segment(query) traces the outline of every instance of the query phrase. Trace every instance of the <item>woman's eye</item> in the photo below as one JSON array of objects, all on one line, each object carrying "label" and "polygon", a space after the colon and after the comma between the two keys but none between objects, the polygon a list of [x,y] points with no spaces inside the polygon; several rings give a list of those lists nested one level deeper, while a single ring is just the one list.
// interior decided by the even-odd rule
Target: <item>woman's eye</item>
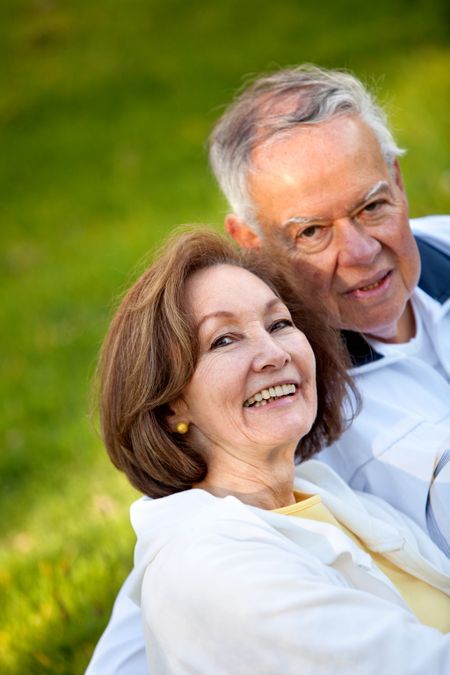
[{"label": "woman's eye", "polygon": [[224,336],[220,336],[213,341],[210,347],[211,350],[226,346],[232,343],[233,339],[230,335],[222,335]]},{"label": "woman's eye", "polygon": [[282,319],[274,322],[270,327],[270,332],[280,330],[287,327],[291,327],[294,325],[293,324],[292,320],[288,319]]}]

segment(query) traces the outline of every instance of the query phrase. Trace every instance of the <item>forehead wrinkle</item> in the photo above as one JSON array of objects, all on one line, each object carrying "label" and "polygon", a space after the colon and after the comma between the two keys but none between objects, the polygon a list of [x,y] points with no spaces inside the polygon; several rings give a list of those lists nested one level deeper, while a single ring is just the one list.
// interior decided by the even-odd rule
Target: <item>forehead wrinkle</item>
[{"label": "forehead wrinkle", "polygon": [[[385,190],[391,192],[388,182],[384,180],[380,180],[366,192],[362,198],[352,204],[349,209],[349,214],[355,210],[362,204]],[[285,221],[281,226],[284,229],[293,224],[307,225],[312,223],[317,224],[323,222],[327,222],[327,219],[320,216],[308,216],[310,217],[295,216]]]}]

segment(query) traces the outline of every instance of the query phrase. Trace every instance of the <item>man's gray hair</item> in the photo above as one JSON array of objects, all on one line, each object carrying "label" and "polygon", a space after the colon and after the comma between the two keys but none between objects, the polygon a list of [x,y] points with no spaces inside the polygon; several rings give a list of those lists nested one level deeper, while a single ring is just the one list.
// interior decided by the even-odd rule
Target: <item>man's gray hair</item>
[{"label": "man's gray hair", "polygon": [[234,101],[217,122],[210,137],[210,164],[218,182],[234,213],[257,231],[260,230],[247,187],[247,176],[251,167],[250,156],[255,147],[299,125],[317,124],[338,116],[357,114],[374,133],[379,143],[382,154],[391,171],[396,157],[405,153],[397,145],[388,126],[386,116],[371,94],[357,78],[347,72],[323,69],[310,64],[306,64],[259,77],[239,93]]}]

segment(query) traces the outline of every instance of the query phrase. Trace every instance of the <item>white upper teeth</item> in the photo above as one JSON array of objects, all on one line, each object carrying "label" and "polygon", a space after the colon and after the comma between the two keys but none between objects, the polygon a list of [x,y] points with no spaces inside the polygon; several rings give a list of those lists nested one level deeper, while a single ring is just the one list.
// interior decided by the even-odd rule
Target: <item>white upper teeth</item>
[{"label": "white upper teeth", "polygon": [[296,384],[284,384],[282,385],[278,385],[274,387],[269,387],[268,389],[264,389],[255,394],[245,401],[244,406],[247,407],[253,406],[258,407],[262,405],[266,405],[267,401],[272,398],[277,398],[295,393],[296,389]]}]

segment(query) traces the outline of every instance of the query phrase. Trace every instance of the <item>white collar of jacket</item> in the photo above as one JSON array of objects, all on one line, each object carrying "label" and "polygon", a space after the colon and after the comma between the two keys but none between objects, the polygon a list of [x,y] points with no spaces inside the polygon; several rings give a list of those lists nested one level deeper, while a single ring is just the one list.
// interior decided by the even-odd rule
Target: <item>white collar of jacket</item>
[{"label": "white collar of jacket", "polygon": [[299,465],[297,472],[299,477],[296,481],[296,488],[306,492],[313,490],[321,496],[323,502],[337,519],[361,539],[370,550],[383,555],[404,570],[442,590],[450,595],[450,561],[422,529],[406,516],[375,495],[354,491],[330,466],[315,460],[310,460]]},{"label": "white collar of jacket", "polygon": [[[233,497],[217,498],[203,490],[193,489],[155,500],[143,497],[131,506],[131,520],[137,536],[135,555],[136,583],[130,594],[133,600],[139,603],[140,588],[145,570],[165,545],[177,538],[187,541],[190,535],[214,526],[214,522],[223,519],[239,522],[252,521],[272,535],[277,534],[281,545],[290,543],[305,549],[325,565],[331,565],[341,556],[348,554],[355,565],[368,571],[380,579],[380,574],[373,564],[370,557],[339,529],[329,524],[311,520],[293,518],[247,505]],[[311,460],[299,466],[294,488],[303,492],[320,495],[324,503],[339,520],[356,534],[374,551],[380,552],[401,567],[438,588],[450,594],[450,562],[444,555],[419,528],[384,502],[372,496],[354,492],[332,469],[321,462]],[[381,574],[383,581],[393,588],[389,581]]]},{"label": "white collar of jacket", "polygon": [[[341,331],[342,336],[350,354],[353,365],[350,369],[350,373],[359,375],[385,366],[389,363],[401,360],[408,357],[400,352],[395,353],[384,356],[373,349],[365,339],[362,334],[350,331]],[[437,323],[442,320],[444,316],[450,312],[450,298],[442,305],[425,293],[422,289],[417,287],[412,294],[411,298],[413,309],[420,310],[425,322],[430,326]]]}]

